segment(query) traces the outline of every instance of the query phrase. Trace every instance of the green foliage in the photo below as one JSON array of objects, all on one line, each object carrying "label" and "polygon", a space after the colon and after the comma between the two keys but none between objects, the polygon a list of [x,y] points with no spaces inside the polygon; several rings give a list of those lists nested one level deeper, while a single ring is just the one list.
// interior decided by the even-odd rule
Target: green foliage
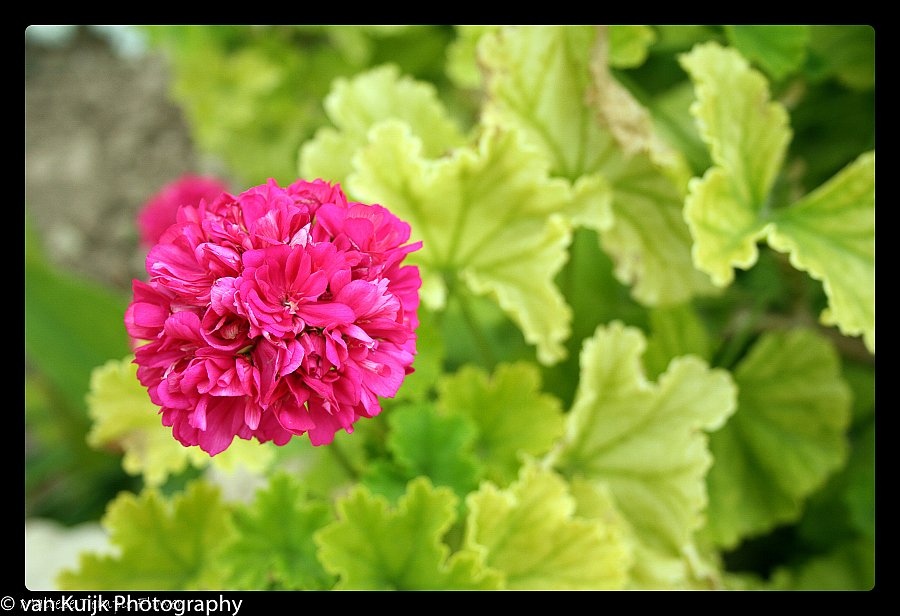
[{"label": "green foliage", "polygon": [[467,523],[465,545],[483,555],[488,565],[502,573],[505,587],[509,589],[546,589],[550,590],[615,589],[623,587],[630,558],[621,522],[617,523],[611,502],[603,511],[594,510],[590,519],[575,516],[576,503],[565,481],[555,473],[530,465],[523,468],[520,478],[505,491],[488,482],[467,498],[470,514]]},{"label": "green foliage", "polygon": [[845,432],[849,419],[850,391],[841,378],[838,359],[828,341],[808,330],[795,330],[787,333],[771,332],[760,339],[736,368],[733,374],[739,389],[738,412],[711,438],[711,449],[716,461],[708,477],[710,499],[706,534],[717,543],[731,548],[742,538],[770,530],[778,524],[794,520],[799,516],[804,499],[823,484],[828,475],[841,466],[846,458]]},{"label": "green foliage", "polygon": [[751,61],[757,63],[777,81],[796,71],[801,67],[806,57],[806,52],[810,37],[809,27],[792,25],[741,25],[737,26],[726,26],[726,32],[729,42],[745,57]]},{"label": "green foliage", "polygon": [[475,367],[465,367],[454,375],[445,377],[439,382],[440,406],[444,413],[453,418],[464,418],[477,427],[474,449],[485,469],[484,477],[503,487],[517,477],[523,455],[536,457],[547,453],[563,432],[563,417],[559,402],[553,397],[540,392],[540,374],[532,364],[520,363],[509,365],[500,365],[491,377]]},{"label": "green foliage", "polygon": [[268,589],[298,590],[311,589],[329,589],[334,583],[334,578],[325,572],[316,557],[316,546],[313,541],[314,533],[332,521],[333,517],[327,503],[306,498],[303,484],[285,474],[277,474],[272,477],[267,488],[258,492],[253,503],[238,507],[233,516],[235,532],[234,538],[224,549],[220,558],[227,570],[224,583],[228,588],[253,590]]},{"label": "green foliage", "polygon": [[709,144],[714,166],[700,179],[692,179],[684,213],[695,239],[694,258],[698,267],[710,273],[715,283],[723,287],[733,281],[733,267],[750,268],[758,258],[757,241],[765,238],[774,249],[791,254],[791,264],[822,281],[830,305],[822,314],[823,323],[838,325],[845,335],[863,335],[866,346],[874,353],[874,152],[865,153],[829,181],[788,208],[773,210],[768,200],[791,137],[786,109],[778,103],[770,102],[767,83],[738,52],[710,43],[696,48],[681,61],[696,84],[697,101],[692,108],[703,137]]},{"label": "green foliage", "polygon": [[144,491],[140,496],[128,493],[121,494],[111,503],[103,521],[104,528],[110,533],[110,542],[122,550],[117,556],[82,554],[79,571],[64,571],[59,580],[60,587],[67,590],[179,590],[215,587],[219,584],[211,572],[217,556],[231,531],[227,514],[216,489],[203,482],[193,483],[183,494],[168,500],[152,489]]},{"label": "green foliage", "polygon": [[599,327],[594,337],[585,344],[581,357],[581,379],[576,399],[568,417],[566,435],[551,460],[566,475],[607,483],[619,510],[634,529],[638,544],[634,576],[639,584],[656,585],[668,576],[670,584],[685,576],[678,563],[703,522],[702,511],[706,503],[705,475],[712,463],[704,432],[719,428],[734,410],[736,390],[728,372],[710,369],[696,357],[687,356],[674,360],[656,384],[646,381],[640,361],[647,342],[638,330],[615,323],[606,328]]},{"label": "green foliage", "polygon": [[319,547],[319,557],[326,569],[339,577],[338,589],[441,590],[489,589],[498,587],[498,576],[481,565],[477,555],[470,551],[460,551],[450,556],[450,549],[441,539],[455,519],[456,498],[448,488],[434,488],[426,478],[420,478],[410,483],[395,509],[391,509],[384,498],[370,493],[365,487],[358,487],[337,502],[338,520],[316,533],[315,540]]}]

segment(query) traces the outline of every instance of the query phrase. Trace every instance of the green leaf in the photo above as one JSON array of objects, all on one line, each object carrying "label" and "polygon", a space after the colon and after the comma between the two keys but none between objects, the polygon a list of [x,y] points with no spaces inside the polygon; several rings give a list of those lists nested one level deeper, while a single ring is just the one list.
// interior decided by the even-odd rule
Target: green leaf
[{"label": "green leaf", "polygon": [[396,509],[391,509],[385,497],[373,495],[365,487],[359,486],[337,502],[338,520],[317,532],[314,539],[319,548],[319,559],[327,570],[340,577],[337,587],[343,589],[392,589],[397,590],[482,589],[499,588],[498,574],[483,567],[472,551],[461,551],[449,557],[450,549],[440,540],[454,522],[457,500],[449,488],[433,488],[427,478],[419,478],[409,484],[405,495],[400,499]]},{"label": "green leaf", "polygon": [[477,486],[481,469],[473,453],[476,431],[474,425],[465,416],[440,416],[431,404],[422,404],[403,407],[391,411],[387,418],[391,430],[387,440],[387,445],[397,463],[404,472],[404,482],[419,476],[427,476],[434,485],[450,487],[458,496],[463,497]]},{"label": "green leaf", "polygon": [[819,25],[811,28],[810,50],[823,67],[825,74],[836,76],[841,83],[859,90],[872,90],[875,84],[875,29],[869,25]]},{"label": "green leaf", "polygon": [[689,303],[666,308],[656,308],[649,311],[651,334],[644,357],[644,364],[649,378],[655,378],[664,372],[672,359],[684,355],[694,355],[709,361],[711,348],[709,335],[700,317]]},{"label": "green leaf", "polygon": [[800,69],[806,57],[807,46],[810,39],[810,27],[798,25],[730,25],[724,27],[729,42],[747,58],[756,63],[775,79],[779,80]]},{"label": "green leaf", "polygon": [[624,586],[631,556],[623,538],[624,528],[612,518],[614,510],[608,501],[604,511],[598,511],[599,500],[593,500],[595,517],[588,519],[575,516],[576,503],[565,480],[551,471],[530,465],[523,468],[520,478],[506,490],[500,490],[491,483],[484,483],[480,490],[466,497],[470,512],[466,528],[465,545],[483,554],[487,565],[502,572],[508,589],[547,590],[578,589],[618,589]]},{"label": "green leaf", "polygon": [[646,60],[650,47],[656,40],[656,33],[650,26],[642,25],[609,25],[610,54],[609,58],[610,66],[617,68],[633,68],[641,65]]},{"label": "green leaf", "polygon": [[87,399],[89,411],[93,424],[87,438],[89,444],[96,448],[111,447],[125,452],[122,464],[127,473],[134,475],[141,474],[148,485],[155,486],[161,485],[170,475],[184,471],[190,462],[200,467],[209,456],[197,448],[184,447],[171,435],[171,429],[162,426],[159,416],[159,408],[152,403],[146,390],[136,378],[137,366],[128,357],[121,360],[112,360],[94,370]]},{"label": "green leaf", "polygon": [[87,399],[89,411],[93,424],[87,438],[89,444],[96,448],[108,448],[125,451],[121,466],[131,475],[141,474],[147,486],[160,486],[168,477],[182,472],[190,465],[200,468],[212,462],[220,469],[231,472],[238,466],[257,472],[265,470],[274,458],[273,446],[238,439],[225,451],[213,458],[197,447],[185,447],[172,436],[171,429],[161,425],[158,407],[152,403],[146,390],[137,379],[137,366],[129,358],[113,360],[94,370]]},{"label": "green leaf", "polygon": [[209,588],[216,585],[212,572],[215,568],[219,552],[231,534],[227,511],[220,499],[218,489],[202,482],[194,482],[182,493],[168,500],[151,488],[138,495],[123,492],[111,503],[101,523],[110,534],[110,541],[122,550],[118,556],[82,554],[78,571],[65,570],[59,577],[59,587],[68,590],[176,590]]},{"label": "green leaf", "polygon": [[229,588],[254,590],[271,589],[317,590],[330,588],[336,580],[325,572],[317,559],[313,534],[333,520],[330,509],[324,502],[309,500],[301,483],[287,474],[275,474],[267,488],[258,492],[253,502],[235,510],[233,519],[237,534],[220,557],[228,571],[224,581]]},{"label": "green leaf", "polygon": [[633,578],[638,585],[673,585],[682,582],[686,574],[682,556],[691,548],[693,532],[701,526],[707,498],[704,478],[712,462],[704,432],[719,428],[735,408],[736,391],[727,371],[709,369],[702,360],[691,356],[674,359],[656,384],[646,381],[640,361],[647,343],[639,330],[617,323],[601,328],[585,343],[581,356],[581,379],[575,401],[567,421],[567,432],[559,449],[552,454],[550,461],[566,475],[608,484],[619,510],[633,528],[638,543]]},{"label": "green leaf", "polygon": [[517,477],[523,454],[529,456],[539,456],[547,453],[563,432],[563,416],[558,399],[541,392],[540,374],[534,365],[525,363],[499,365],[490,377],[478,368],[466,366],[455,374],[443,378],[439,383],[439,404],[442,411],[451,417],[465,418],[477,427],[474,449],[485,469],[485,477],[503,487]]},{"label": "green leaf", "polygon": [[550,364],[564,356],[563,342],[569,333],[571,313],[552,280],[564,263],[572,230],[558,214],[570,204],[571,194],[564,180],[548,179],[545,159],[522,145],[515,133],[492,130],[484,134],[476,150],[460,147],[449,157],[435,161],[422,157],[422,141],[413,135],[407,126],[391,120],[375,126],[369,134],[369,144],[358,153],[354,163],[356,171],[347,184],[353,194],[382,204],[411,224],[414,240],[424,240],[424,247],[409,258],[422,266],[423,284],[438,290],[422,298],[433,307],[441,307],[446,281],[460,280],[474,294],[489,294],[522,330],[528,342],[537,346],[538,360]]},{"label": "green leaf", "polygon": [[629,158],[617,144],[610,131],[601,124],[587,96],[594,87],[590,64],[597,36],[595,29],[588,27],[523,27],[485,36],[479,47],[481,61],[488,71],[489,96],[483,116],[487,124],[515,128],[523,133],[527,142],[540,150],[551,162],[551,173],[572,181],[590,181],[598,176],[606,179],[612,188],[612,220],[605,214],[592,220],[579,219],[575,222],[599,230],[603,248],[616,262],[616,275],[623,283],[632,285],[635,298],[647,305],[679,303],[698,293],[709,292],[709,280],[694,268],[690,256],[690,233],[682,218],[682,194],[676,181],[646,153],[639,153]]},{"label": "green leaf", "polygon": [[791,136],[787,112],[780,103],[771,102],[768,85],[765,78],[750,67],[746,60],[735,50],[721,47],[714,42],[696,46],[689,54],[681,56],[681,64],[694,81],[697,100],[691,110],[697,121],[701,136],[710,146],[713,162],[726,173],[735,201],[756,213],[761,209],[779,171]]},{"label": "green leaf", "polygon": [[406,123],[414,135],[421,139],[423,155],[430,158],[440,157],[450,149],[463,143],[463,136],[438,99],[435,88],[429,83],[416,81],[407,76],[401,76],[396,66],[387,65],[362,73],[351,80],[337,79],[324,103],[328,116],[337,128],[321,128],[313,139],[301,148],[300,166],[301,176],[309,178],[317,177],[344,182],[352,171],[353,154],[367,143],[367,133],[378,122],[389,119],[396,119]]},{"label": "green leaf", "polygon": [[482,80],[482,74],[477,62],[477,45],[484,34],[497,30],[500,26],[488,25],[458,25],[454,27],[457,36],[455,40],[447,49],[446,73],[458,87],[473,89],[480,87]]},{"label": "green leaf", "polygon": [[692,108],[704,139],[710,144],[714,166],[700,179],[691,179],[684,212],[695,241],[693,256],[698,267],[710,274],[717,285],[726,286],[734,279],[733,267],[750,268],[758,258],[756,242],[764,237],[774,249],[790,253],[793,266],[822,281],[830,305],[821,318],[828,325],[838,325],[843,333],[850,335],[862,334],[868,349],[874,352],[874,152],[865,153],[830,180],[792,206],[771,212],[768,205],[769,193],[783,161],[790,135],[787,114],[781,104],[770,102],[767,83],[737,52],[711,43],[696,47],[680,60],[695,82],[697,101]]},{"label": "green leaf", "polygon": [[769,244],[778,251],[790,253],[793,267],[807,272],[822,283],[830,304],[821,317],[825,324],[838,326],[845,335],[862,335],[867,348],[874,353],[875,345],[875,156],[873,151],[862,155],[822,186],[776,216],[775,228],[769,236]]},{"label": "green leaf", "polygon": [[759,340],[733,372],[740,391],[738,411],[721,430],[712,436],[711,449],[716,461],[708,477],[710,499],[706,534],[718,545],[732,547],[742,538],[763,533],[782,523],[794,520],[800,515],[805,498],[822,485],[828,476],[843,465],[846,458],[845,430],[849,422],[850,392],[841,377],[837,354],[826,339],[808,330],[795,330],[788,332],[770,332]]},{"label": "green leaf", "polygon": [[416,356],[413,364],[414,372],[406,377],[394,400],[398,402],[413,401],[423,401],[427,399],[437,380],[442,371],[445,354],[445,343],[434,314],[421,306],[418,311],[419,325],[416,329]]},{"label": "green leaf", "polygon": [[774,573],[772,586],[780,590],[814,590],[823,591],[872,590],[875,585],[875,547],[872,540],[863,539],[847,543],[827,554],[810,560],[795,569],[780,569]]}]

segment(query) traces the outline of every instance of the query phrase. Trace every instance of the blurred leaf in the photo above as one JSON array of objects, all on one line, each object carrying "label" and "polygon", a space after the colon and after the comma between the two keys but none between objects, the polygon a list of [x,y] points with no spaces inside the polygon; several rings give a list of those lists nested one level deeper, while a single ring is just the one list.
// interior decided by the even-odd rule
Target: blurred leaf
[{"label": "blurred leaf", "polygon": [[821,67],[820,72],[826,75],[833,75],[846,86],[861,90],[869,90],[875,87],[875,29],[869,25],[820,25],[810,27],[810,49],[816,63]]},{"label": "blurred leaf", "polygon": [[88,553],[82,555],[78,570],[64,570],[59,579],[60,587],[67,590],[172,590],[199,589],[218,586],[213,571],[217,565],[218,554],[231,532],[227,511],[221,501],[217,489],[201,482],[195,482],[183,493],[168,501],[153,489],[146,490],[138,496],[128,493],[120,494],[111,504],[101,523],[110,534],[110,542],[121,549],[121,554],[114,556]]},{"label": "blurred leaf", "polygon": [[640,360],[647,343],[639,330],[617,323],[598,328],[593,338],[585,343],[581,356],[581,379],[576,399],[567,419],[567,434],[550,459],[566,476],[581,477],[608,485],[618,509],[633,529],[637,543],[633,580],[644,588],[683,584],[687,573],[683,560],[694,533],[703,523],[702,511],[706,504],[705,475],[712,463],[704,431],[717,429],[734,410],[736,391],[728,372],[710,369],[697,357],[682,357],[672,362],[656,384],[646,380]]},{"label": "blurred leaf", "polygon": [[682,195],[670,169],[657,164],[649,155],[642,153],[629,157],[619,148],[610,131],[601,125],[586,98],[593,83],[589,68],[597,34],[593,27],[523,27],[518,29],[508,28],[487,37],[479,46],[481,60],[488,70],[488,99],[484,113],[485,124],[516,128],[524,134],[527,142],[540,150],[549,161],[551,173],[574,182],[585,182],[601,176],[612,186],[612,225],[604,207],[604,217],[580,218],[575,222],[599,230],[602,248],[614,259],[617,279],[632,286],[635,298],[647,305],[679,303],[698,293],[708,292],[711,286],[705,276],[694,268],[690,254],[690,233],[682,218]]},{"label": "blurred leaf", "polygon": [[811,559],[800,566],[792,569],[780,569],[774,576],[768,589],[789,590],[816,590],[820,591],[851,590],[873,590],[875,583],[875,555],[873,542],[869,540],[858,540],[846,544],[823,556]]},{"label": "blurred leaf", "polygon": [[725,26],[725,31],[731,44],[739,50],[745,57],[759,65],[777,81],[800,69],[805,59],[807,46],[810,39],[810,27],[797,25],[736,25],[734,26]]},{"label": "blurred leaf", "polygon": [[489,295],[516,322],[530,343],[536,345],[539,360],[550,365],[564,356],[563,342],[569,333],[570,312],[552,280],[565,261],[565,249],[570,239],[570,227],[558,215],[572,204],[572,196],[563,180],[548,178],[544,159],[522,145],[516,133],[489,131],[482,136],[477,148],[458,148],[450,156],[435,161],[423,157],[421,140],[414,136],[405,124],[388,120],[372,128],[368,145],[358,153],[354,161],[356,171],[347,184],[353,194],[384,204],[413,227],[413,240],[422,239],[425,246],[409,257],[422,266],[423,285],[432,285],[438,292],[422,299],[433,308],[443,308],[447,282],[458,282],[476,295]]},{"label": "blurred leaf", "polygon": [[518,480],[505,491],[488,482],[466,499],[471,514],[467,521],[465,543],[467,547],[484,555],[487,565],[502,573],[507,589],[579,590],[618,589],[623,588],[631,559],[624,537],[624,528],[616,523],[611,502],[605,502],[610,512],[594,510],[595,517],[588,519],[575,516],[576,503],[566,481],[551,471],[528,465],[523,468]]},{"label": "blurred leaf", "polygon": [[532,363],[500,364],[490,377],[480,369],[469,366],[452,375],[445,376],[439,383],[440,398],[439,407],[449,418],[464,418],[477,428],[474,437],[474,451],[485,468],[485,477],[503,487],[516,478],[523,456],[539,456],[546,453],[563,432],[563,415],[558,400],[540,391],[540,374]]},{"label": "blurred leaf", "polygon": [[390,65],[376,68],[355,77],[351,80],[337,79],[324,102],[325,109],[336,128],[322,128],[316,134],[315,138],[302,146],[300,162],[301,176],[309,178],[325,178],[332,182],[345,182],[353,170],[353,154],[368,142],[368,130],[382,120],[395,119],[406,123],[413,134],[422,139],[422,152],[425,157],[432,158],[440,157],[448,150],[463,143],[463,135],[438,99],[435,88],[431,84],[416,81],[406,76],[401,76],[396,66]]},{"label": "blurred leaf", "polygon": [[473,452],[473,445],[476,435],[475,426],[463,416],[439,416],[431,404],[408,405],[392,410],[386,418],[390,426],[387,445],[396,464],[395,471],[381,465],[374,467],[374,481],[368,482],[369,468],[363,478],[363,482],[377,492],[380,484],[388,489],[382,494],[398,496],[397,485],[401,488],[399,494],[403,493],[406,482],[419,476],[429,477],[433,485],[450,487],[460,498],[474,489],[481,474],[481,469]]},{"label": "blurred leaf", "polygon": [[384,497],[373,495],[364,487],[358,486],[337,502],[338,519],[316,533],[315,541],[319,548],[318,557],[327,570],[340,577],[337,588],[364,590],[466,590],[499,588],[497,574],[483,567],[475,553],[465,550],[452,555],[441,539],[454,521],[457,499],[449,488],[433,488],[427,479],[419,478],[412,482],[394,510]]},{"label": "blurred leaf", "polygon": [[721,430],[712,435],[710,443],[715,462],[708,476],[709,498],[708,523],[704,533],[719,545],[732,548],[742,538],[763,533],[781,523],[795,520],[801,513],[804,500],[844,463],[846,456],[845,432],[849,419],[850,391],[841,378],[837,354],[825,338],[809,330],[795,330],[785,333],[771,332],[764,335],[735,370],[734,376],[739,388],[738,411]]},{"label": "blurred leaf", "polygon": [[325,502],[309,500],[306,496],[302,483],[284,473],[272,476],[267,488],[258,492],[252,503],[238,507],[234,513],[235,539],[227,545],[220,557],[228,571],[225,581],[228,588],[255,590],[271,589],[318,590],[331,588],[335,579],[326,573],[317,559],[313,534],[333,520],[329,507]]},{"label": "blurred leaf", "polygon": [[874,152],[864,153],[830,180],[786,209],[770,210],[769,193],[781,166],[790,134],[786,109],[770,100],[765,77],[753,70],[736,51],[707,43],[682,57],[682,63],[694,79],[698,100],[691,108],[716,164],[701,178],[692,179],[684,213],[695,241],[693,252],[696,265],[710,274],[717,285],[726,286],[734,279],[733,267],[750,268],[758,258],[757,242],[764,238],[777,251],[790,253],[791,265],[822,281],[829,303],[821,318],[826,325],[837,325],[845,335],[862,335],[867,348],[874,353]]},{"label": "blurred leaf", "polygon": [[642,25],[609,25],[610,54],[609,61],[611,67],[620,68],[631,68],[641,65],[647,57],[649,49],[656,40],[655,31],[650,26]]}]

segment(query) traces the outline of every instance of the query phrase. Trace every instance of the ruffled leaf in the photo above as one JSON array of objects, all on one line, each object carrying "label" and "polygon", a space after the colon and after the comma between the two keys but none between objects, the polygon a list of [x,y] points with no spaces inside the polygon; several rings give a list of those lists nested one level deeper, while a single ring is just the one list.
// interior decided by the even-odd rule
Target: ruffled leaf
[{"label": "ruffled leaf", "polygon": [[396,471],[378,465],[373,469],[372,482],[363,481],[375,490],[390,497],[402,495],[407,481],[419,476],[427,476],[434,485],[450,487],[460,498],[474,489],[481,474],[481,468],[473,452],[476,431],[474,425],[467,418],[460,416],[440,416],[430,404],[405,406],[391,411],[387,418],[391,430],[387,438],[387,446],[396,464]]},{"label": "ruffled leaf", "polygon": [[695,241],[693,256],[697,266],[710,274],[717,285],[726,286],[734,279],[733,267],[750,268],[758,258],[756,243],[765,238],[774,249],[791,254],[791,264],[822,281],[830,305],[821,318],[827,324],[836,324],[847,335],[862,334],[867,347],[874,352],[874,152],[865,153],[816,190],[789,207],[772,212],[768,209],[769,192],[781,167],[791,134],[786,111],[779,103],[771,102],[765,77],[750,68],[746,60],[735,51],[710,42],[696,47],[680,60],[695,82],[697,100],[692,109],[703,137],[708,142],[715,165],[701,179],[691,179],[684,212]]},{"label": "ruffled leaf", "polygon": [[443,589],[490,589],[499,587],[499,576],[481,565],[476,554],[471,551],[461,551],[451,556],[449,547],[442,542],[442,537],[454,522],[457,500],[448,488],[433,488],[427,479],[421,478],[410,483],[405,494],[399,501],[396,509],[392,509],[384,497],[372,494],[365,487],[359,486],[337,502],[338,519],[315,534],[320,560],[327,570],[340,577],[337,588],[348,589],[438,590]]},{"label": "ruffled leaf", "polygon": [[352,171],[352,158],[357,149],[366,144],[369,129],[382,120],[395,119],[405,122],[413,133],[422,140],[422,155],[431,158],[440,157],[449,149],[463,144],[463,136],[440,102],[432,85],[401,75],[395,66],[385,65],[363,73],[350,80],[337,79],[324,103],[327,114],[337,128],[321,128],[313,139],[301,148],[300,176],[310,178],[326,178],[332,182],[344,182]]},{"label": "ruffled leaf", "polygon": [[563,414],[557,399],[540,391],[540,373],[533,365],[525,363],[501,364],[490,377],[480,369],[468,365],[452,376],[446,376],[439,382],[440,408],[450,417],[464,417],[477,427],[474,445],[474,449],[485,469],[484,477],[503,487],[517,477],[523,456],[539,456],[545,454],[563,433]]},{"label": "ruffled leaf", "polygon": [[78,571],[65,570],[58,579],[60,587],[67,590],[175,590],[211,588],[218,585],[215,571],[218,565],[218,555],[231,534],[227,511],[220,498],[218,490],[206,483],[196,482],[170,500],[162,496],[156,490],[148,489],[138,495],[124,492],[111,502],[102,522],[109,534],[111,543],[121,548],[118,556],[82,554]]},{"label": "ruffled leaf", "polygon": [[759,340],[733,373],[739,388],[738,411],[723,428],[712,436],[710,445],[716,462],[708,476],[710,500],[705,533],[719,545],[731,548],[742,538],[763,533],[782,523],[794,520],[800,515],[804,500],[825,481],[830,474],[842,466],[846,458],[845,432],[850,416],[850,390],[841,377],[838,357],[827,340],[809,330],[797,330],[787,333],[769,333]]},{"label": "ruffled leaf", "polygon": [[316,556],[316,547],[312,538],[314,533],[332,521],[333,517],[326,503],[307,499],[301,483],[284,474],[274,475],[267,488],[258,492],[253,502],[234,511],[234,524],[237,534],[221,555],[221,561],[228,571],[224,584],[230,588],[251,590],[278,589],[313,590],[331,588],[335,579],[324,571]]},{"label": "ruffled leaf", "polygon": [[576,516],[576,502],[566,481],[552,471],[530,465],[523,468],[520,478],[506,490],[500,490],[491,483],[484,483],[480,490],[466,498],[470,513],[467,521],[465,545],[483,554],[487,565],[501,572],[509,589],[619,589],[624,585],[631,556],[624,539],[624,527],[616,522],[611,504],[607,502],[602,512],[595,506],[590,519]]},{"label": "ruffled leaf", "polygon": [[702,512],[707,502],[705,475],[712,462],[704,432],[717,429],[734,410],[736,391],[727,371],[710,370],[702,360],[690,356],[674,359],[656,384],[646,381],[640,361],[647,343],[639,330],[617,323],[601,328],[585,343],[581,357],[581,380],[574,404],[568,417],[566,436],[550,460],[568,476],[578,476],[608,485],[619,510],[633,528],[638,542],[632,581],[638,585],[676,585],[686,577],[684,554],[691,549],[693,533],[703,524]]},{"label": "ruffled leaf", "polygon": [[[375,126],[369,136],[369,144],[358,153],[354,163],[356,171],[347,184],[353,193],[390,206],[390,210],[411,224],[414,240],[424,240],[423,248],[409,257],[422,267],[423,285],[443,289],[445,279],[458,279],[475,294],[489,294],[522,330],[527,341],[536,345],[539,360],[551,364],[565,355],[562,343],[569,334],[571,312],[552,280],[564,262],[571,231],[559,214],[573,200],[566,181],[548,178],[545,160],[520,142],[515,132],[488,131],[481,139],[477,149],[460,148],[449,157],[434,161],[422,157],[422,142],[403,124],[391,121]],[[440,306],[443,290],[422,297],[424,301]]]},{"label": "ruffled leaf", "polygon": [[168,477],[183,472],[189,465],[201,468],[211,463],[229,473],[239,467],[256,472],[264,471],[274,459],[273,449],[252,441],[236,440],[229,449],[213,458],[197,447],[186,447],[171,437],[171,429],[161,425],[158,407],[151,402],[146,389],[142,387],[136,376],[137,367],[129,357],[121,360],[112,360],[94,370],[87,399],[89,411],[93,424],[87,438],[89,444],[96,448],[110,448],[124,451],[122,466],[131,475],[141,474],[147,485],[160,486]]},{"label": "ruffled leaf", "polygon": [[709,280],[694,268],[690,256],[690,234],[681,216],[682,194],[670,170],[654,161],[648,153],[642,151],[630,157],[617,143],[609,129],[601,124],[589,98],[594,86],[590,65],[597,34],[595,29],[587,27],[509,28],[484,37],[480,45],[480,57],[489,74],[489,97],[483,117],[488,124],[516,128],[551,161],[551,173],[575,181],[600,176],[612,186],[612,218],[605,216],[576,221],[600,232],[602,246],[616,261],[616,275],[623,283],[632,285],[635,298],[647,305],[679,303],[698,293],[709,292]]},{"label": "ruffled leaf", "polygon": [[830,304],[821,316],[823,323],[837,326],[846,335],[862,335],[868,350],[875,351],[875,156],[873,151],[864,154],[824,184],[776,217],[775,228],[769,237],[769,244],[778,251],[790,253],[793,267],[807,272],[822,283]]},{"label": "ruffled leaf", "polygon": [[147,485],[156,486],[161,484],[171,475],[184,471],[190,463],[200,467],[209,456],[197,448],[186,448],[172,438],[170,430],[160,424],[159,408],[152,403],[145,388],[141,386],[136,375],[137,366],[131,362],[132,357],[121,360],[112,360],[94,370],[91,379],[91,387],[87,397],[89,412],[93,424],[87,438],[90,445],[96,448],[113,447],[124,451],[122,466],[130,475],[142,474]]}]

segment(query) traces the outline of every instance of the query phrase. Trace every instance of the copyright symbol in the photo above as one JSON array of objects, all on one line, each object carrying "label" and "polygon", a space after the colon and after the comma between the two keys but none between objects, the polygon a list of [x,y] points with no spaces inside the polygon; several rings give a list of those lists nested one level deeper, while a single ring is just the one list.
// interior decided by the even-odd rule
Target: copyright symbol
[{"label": "copyright symbol", "polygon": [[8,611],[12,610],[15,606],[15,599],[10,596],[4,596],[0,601],[0,606],[4,611]]}]

